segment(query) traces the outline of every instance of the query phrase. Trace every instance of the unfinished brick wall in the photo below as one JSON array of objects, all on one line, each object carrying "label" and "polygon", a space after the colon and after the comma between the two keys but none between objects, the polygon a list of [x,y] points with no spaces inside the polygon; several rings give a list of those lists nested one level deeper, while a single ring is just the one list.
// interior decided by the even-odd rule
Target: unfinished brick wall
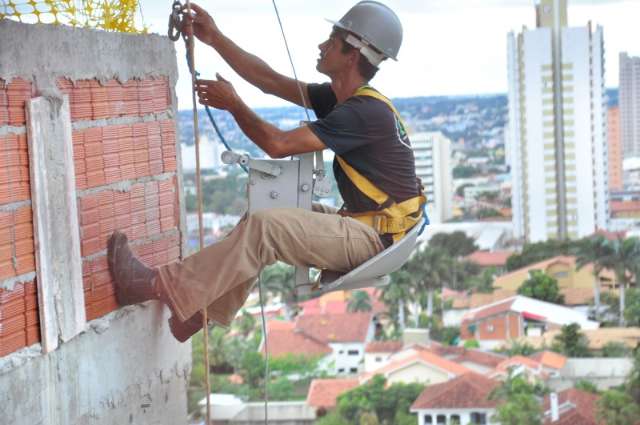
[{"label": "unfinished brick wall", "polygon": [[26,134],[25,102],[36,93],[31,83],[19,78],[6,82],[0,79],[0,283],[6,283],[0,286],[0,357],[24,347],[40,341],[38,311],[36,293],[34,248],[32,214],[30,204],[31,195],[29,181],[29,161]]},{"label": "unfinished brick wall", "polygon": [[[87,320],[98,318],[118,308],[106,258],[107,239],[116,228],[124,231],[132,243],[134,250],[147,265],[158,266],[179,259],[181,245],[179,227],[180,218],[175,123],[167,113],[171,108],[171,96],[168,78],[163,77],[122,82],[111,80],[101,83],[96,80],[57,80],[58,89],[69,97],[73,134],[73,146],[83,271],[83,283]],[[0,357],[40,341],[31,200],[29,162],[26,131],[25,102],[37,94],[33,84],[20,77],[7,82],[0,81]]]}]

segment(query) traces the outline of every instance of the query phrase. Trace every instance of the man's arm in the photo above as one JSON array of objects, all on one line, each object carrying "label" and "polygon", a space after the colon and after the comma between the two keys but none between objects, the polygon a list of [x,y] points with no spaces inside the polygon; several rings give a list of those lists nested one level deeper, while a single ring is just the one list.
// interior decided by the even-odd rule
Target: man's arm
[{"label": "man's arm", "polygon": [[[245,51],[237,45],[220,31],[211,16],[203,9],[196,4],[191,2],[193,31],[197,38],[214,48],[231,67],[237,73],[244,79],[264,92],[274,95],[298,105],[310,107],[307,90],[307,84],[300,82],[300,89],[296,80],[275,72],[266,62],[256,56]],[[305,98],[304,103],[301,98],[301,89]]]},{"label": "man's arm", "polygon": [[197,90],[200,103],[229,111],[233,116],[242,130],[249,138],[272,158],[280,158],[298,154],[318,151],[326,148],[323,142],[306,126],[287,131],[283,131],[260,118],[240,99],[230,83],[218,75],[218,80],[197,80]]}]

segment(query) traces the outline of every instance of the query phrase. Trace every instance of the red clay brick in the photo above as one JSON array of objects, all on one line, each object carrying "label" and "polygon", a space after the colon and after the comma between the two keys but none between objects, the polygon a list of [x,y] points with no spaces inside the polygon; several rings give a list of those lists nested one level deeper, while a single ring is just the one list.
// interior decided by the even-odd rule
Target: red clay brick
[{"label": "red clay brick", "polygon": [[15,240],[25,239],[29,238],[33,238],[33,228],[31,223],[22,223],[24,224],[19,224],[14,227],[14,236]]},{"label": "red clay brick", "polygon": [[118,154],[120,150],[120,141],[117,139],[105,139],[102,146],[103,148],[103,153],[106,154]]},{"label": "red clay brick", "polygon": [[125,215],[120,215],[115,217],[114,224],[115,228],[121,230],[128,229],[131,225],[131,219],[129,215],[127,214],[123,214]]},{"label": "red clay brick", "polygon": [[138,225],[133,225],[131,228],[131,234],[132,234],[131,238],[134,240],[141,239],[145,237],[146,237],[146,228],[145,224],[136,224]]},{"label": "red clay brick", "polygon": [[21,275],[30,272],[35,271],[35,258],[33,254],[25,254],[27,255],[18,256],[16,262],[16,274]]},{"label": "red clay brick", "polygon": [[93,223],[95,224],[85,225],[87,226],[82,226],[82,239],[90,239],[97,238],[100,234],[100,224],[98,223]]},{"label": "red clay brick", "polygon": [[25,330],[21,330],[13,334],[6,337],[0,338],[0,358],[14,352],[26,346],[26,334]]},{"label": "red clay brick", "polygon": [[16,284],[12,290],[10,291],[6,289],[0,289],[0,304],[4,304],[16,299],[23,299],[25,292],[25,284]]},{"label": "red clay brick", "polygon": [[83,239],[81,243],[81,246],[82,256],[87,256],[97,252],[100,251],[101,245],[100,247],[100,242],[97,238],[94,238],[90,239]]},{"label": "red clay brick", "polygon": [[105,270],[94,273],[93,276],[94,280],[94,284],[97,286],[103,286],[111,283],[112,282],[110,273],[108,270]]},{"label": "red clay brick", "polygon": [[15,247],[15,255],[17,256],[21,256],[34,253],[34,242],[32,238],[27,239],[21,240],[16,242]]},{"label": "red clay brick", "polygon": [[26,323],[26,327],[29,327],[38,324],[38,311],[36,310],[30,310],[25,312]]},{"label": "red clay brick", "polygon": [[99,170],[103,170],[104,168],[104,160],[102,156],[94,156],[90,157],[87,157],[85,161],[86,165],[87,173],[90,173],[95,172]]},{"label": "red clay brick", "polygon": [[110,217],[100,221],[100,234],[110,236],[113,232],[115,229],[115,220],[113,219],[111,215]]},{"label": "red clay brick", "polygon": [[23,331],[26,325],[26,318],[24,314],[21,314],[5,319],[0,327],[0,338],[2,338],[17,332]]},{"label": "red clay brick", "polygon": [[34,310],[38,308],[38,304],[37,295],[35,294],[27,294],[29,295],[25,295],[25,311]]},{"label": "red clay brick", "polygon": [[104,154],[103,149],[102,143],[98,142],[90,142],[88,140],[86,144],[85,142],[85,158],[101,156]]},{"label": "red clay brick", "polygon": [[5,320],[16,316],[25,313],[25,303],[23,298],[18,298],[6,303],[0,304],[0,324]]},{"label": "red clay brick", "polygon": [[155,175],[162,174],[163,170],[164,170],[162,161],[158,160],[159,161],[151,161],[149,164],[149,169],[150,175]]},{"label": "red clay brick", "polygon": [[92,187],[101,186],[105,184],[105,178],[103,170],[98,170],[100,171],[88,171],[87,174],[87,183],[88,187]]},{"label": "red clay brick", "polygon": [[131,225],[137,225],[142,224],[146,222],[146,212],[142,209],[137,211],[132,211],[130,215],[131,223]]},{"label": "red clay brick", "polygon": [[136,172],[135,168],[133,164],[130,164],[126,165],[122,165],[120,166],[121,176],[122,180],[130,180],[136,178]]},{"label": "red clay brick", "polygon": [[174,205],[175,198],[175,194],[171,192],[161,192],[159,195],[159,205],[161,206]]},{"label": "red clay brick", "polygon": [[134,164],[135,173],[136,177],[140,178],[142,177],[149,176],[150,174],[150,169],[149,165],[146,161],[145,163],[138,163]]},{"label": "red clay brick", "polygon": [[[84,136],[87,143],[91,143],[100,142],[103,138],[102,134],[103,132],[103,127],[93,127],[85,130],[85,132]],[[102,153],[101,151],[100,154]]]},{"label": "red clay brick", "polygon": [[83,196],[80,200],[81,211],[91,210],[98,207],[100,204],[100,195],[98,194],[94,194],[90,195]]},{"label": "red clay brick", "polygon": [[176,160],[174,159],[165,159],[164,162],[164,172],[175,172],[176,170]]},{"label": "red clay brick", "polygon": [[34,325],[26,328],[26,346],[30,346],[41,341],[40,334],[40,330],[38,325]]},{"label": "red clay brick", "polygon": [[84,210],[80,213],[81,217],[81,223],[84,225],[91,224],[99,222],[100,218],[100,214],[98,209],[96,208],[97,209],[88,210],[84,211]]}]

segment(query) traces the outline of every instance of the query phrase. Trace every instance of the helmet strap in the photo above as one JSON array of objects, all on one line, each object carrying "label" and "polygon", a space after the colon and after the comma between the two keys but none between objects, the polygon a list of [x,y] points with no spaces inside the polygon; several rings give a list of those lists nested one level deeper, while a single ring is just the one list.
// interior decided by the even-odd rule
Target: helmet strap
[{"label": "helmet strap", "polygon": [[362,55],[366,57],[373,66],[378,67],[381,62],[385,59],[385,55],[377,52],[367,43],[363,40],[359,39],[351,34],[348,34],[345,40],[345,42],[358,49]]}]

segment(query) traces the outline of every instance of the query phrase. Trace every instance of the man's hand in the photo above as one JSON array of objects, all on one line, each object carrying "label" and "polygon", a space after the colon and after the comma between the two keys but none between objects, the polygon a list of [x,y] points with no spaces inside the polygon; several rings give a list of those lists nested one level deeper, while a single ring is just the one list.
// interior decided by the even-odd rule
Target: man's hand
[{"label": "man's hand", "polygon": [[226,80],[218,74],[216,74],[217,80],[204,80],[198,79],[196,82],[196,88],[199,100],[199,103],[217,108],[218,109],[233,111],[237,106],[241,104],[241,101],[235,90],[230,82]]},{"label": "man's hand", "polygon": [[220,35],[220,31],[211,16],[201,7],[194,3],[190,3],[191,15],[188,14],[186,6],[182,9],[186,20],[185,31],[188,35],[194,34],[199,40],[206,44],[211,45],[215,39]]}]

